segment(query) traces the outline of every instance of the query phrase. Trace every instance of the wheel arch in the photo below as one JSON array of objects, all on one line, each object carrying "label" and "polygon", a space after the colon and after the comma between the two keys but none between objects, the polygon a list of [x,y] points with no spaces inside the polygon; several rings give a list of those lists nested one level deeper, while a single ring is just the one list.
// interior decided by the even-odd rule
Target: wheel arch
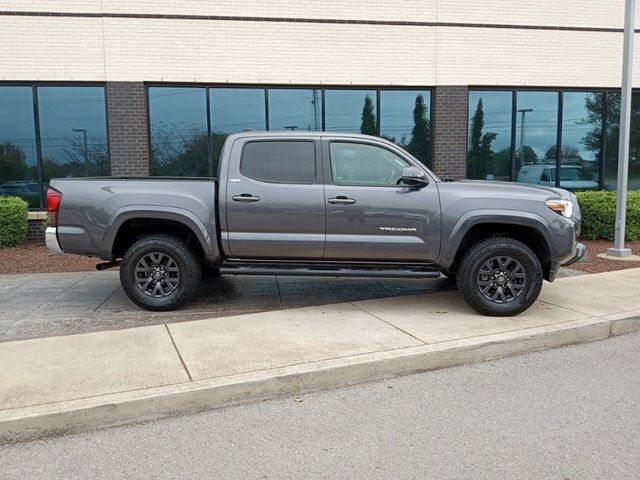
[{"label": "wheel arch", "polygon": [[551,236],[544,220],[536,215],[523,212],[513,212],[507,215],[502,214],[478,215],[467,218],[461,218],[452,231],[448,238],[443,240],[443,250],[439,263],[443,268],[455,272],[464,253],[474,244],[485,239],[495,237],[505,237],[520,241],[531,249],[539,259],[543,269],[545,279],[549,279],[552,265],[552,253],[550,247]]},{"label": "wheel arch", "polygon": [[211,263],[218,261],[220,256],[215,233],[215,224],[213,233],[209,231],[201,220],[190,212],[177,208],[170,208],[166,207],[156,210],[145,205],[143,209],[129,209],[118,212],[110,223],[110,227],[105,233],[103,244],[106,250],[102,256],[113,259],[121,257],[128,246],[144,235],[155,233],[171,234],[186,239],[196,252]]}]

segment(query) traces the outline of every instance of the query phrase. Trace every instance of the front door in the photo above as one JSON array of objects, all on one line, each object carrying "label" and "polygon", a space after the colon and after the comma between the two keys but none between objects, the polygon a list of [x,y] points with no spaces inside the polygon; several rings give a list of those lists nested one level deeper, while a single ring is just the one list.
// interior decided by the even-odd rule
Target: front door
[{"label": "front door", "polygon": [[408,262],[431,262],[438,256],[440,239],[440,209],[437,185],[433,181],[428,185],[419,189],[398,183],[403,167],[417,164],[383,144],[337,139],[323,141],[323,158],[325,166],[325,197],[327,212],[327,226],[324,259],[345,261]]},{"label": "front door", "polygon": [[226,230],[221,234],[229,256],[237,258],[274,259],[321,259],[324,245],[325,227],[325,210],[323,190],[319,169],[320,159],[318,141],[297,138],[272,140],[257,137],[237,140],[233,145],[226,183],[225,204]]}]

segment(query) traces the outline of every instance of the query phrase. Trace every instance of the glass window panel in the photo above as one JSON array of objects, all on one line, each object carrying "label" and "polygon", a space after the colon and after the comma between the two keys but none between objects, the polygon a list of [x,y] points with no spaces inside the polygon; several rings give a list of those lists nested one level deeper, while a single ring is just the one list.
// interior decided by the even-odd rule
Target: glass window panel
[{"label": "glass window panel", "polygon": [[207,176],[211,174],[208,159],[207,117],[206,88],[162,87],[149,87],[149,113],[150,117],[152,172],[155,175],[182,176]]},{"label": "glass window panel", "polygon": [[380,95],[380,135],[404,148],[424,164],[430,166],[431,152],[430,121],[430,91],[402,90],[381,90]]},{"label": "glass window panel", "polygon": [[401,178],[403,169],[409,165],[406,161],[390,151],[383,148],[364,144],[341,142],[331,142],[330,147],[331,166],[333,181],[335,185],[369,186],[397,186],[397,182]]},{"label": "glass window panel", "polygon": [[469,110],[467,173],[468,179],[498,180],[507,181],[511,179],[511,142],[513,95],[511,91],[469,91]]},{"label": "glass window panel", "polygon": [[271,88],[268,93],[269,111],[269,130],[273,131],[280,130],[301,130],[314,131],[321,130],[322,108],[321,89],[277,89]]},{"label": "glass window panel", "polygon": [[326,130],[357,133],[362,133],[372,135],[377,135],[376,103],[376,90],[352,90],[342,89],[340,90],[325,90],[325,101],[326,117],[325,122]]},{"label": "glass window panel", "polygon": [[[599,188],[599,176],[601,155],[602,114],[603,92],[564,92],[563,99],[562,138],[560,186],[571,190]],[[557,174],[554,166],[551,171],[554,182]]]},{"label": "glass window panel", "polygon": [[100,176],[109,174],[109,161],[106,128],[106,118],[105,95],[103,87],[75,87],[56,86],[54,87],[37,87],[43,170],[43,179],[46,185],[52,177]]},{"label": "glass window panel", "polygon": [[557,134],[558,92],[530,92],[522,91],[517,93],[516,128],[516,180],[522,182],[542,184],[542,174],[544,170],[544,165],[555,165]]},{"label": "glass window panel", "polygon": [[295,184],[310,184],[315,182],[316,173],[315,164],[315,147],[313,142],[305,141],[270,141],[264,142],[254,141],[246,144],[243,149],[240,167],[241,173],[248,177],[267,182]]},{"label": "glass window panel", "polygon": [[41,206],[41,189],[38,179],[33,100],[31,87],[13,86],[1,86],[0,91],[0,195],[12,195],[19,196],[29,203],[29,208],[37,208]]},{"label": "glass window panel", "polygon": [[[610,91],[607,95],[607,114],[605,175],[604,184],[606,189],[616,189],[617,184],[619,134],[620,106],[620,93]],[[640,94],[635,92],[632,96],[631,121],[631,132],[629,157],[628,186],[629,189],[640,189]]]},{"label": "glass window panel", "polygon": [[258,131],[266,131],[265,94],[265,90],[261,88],[211,88],[209,93],[210,97],[212,140],[212,147],[213,171],[217,173],[220,153],[225,140],[229,134],[243,131],[245,129],[252,129]]}]

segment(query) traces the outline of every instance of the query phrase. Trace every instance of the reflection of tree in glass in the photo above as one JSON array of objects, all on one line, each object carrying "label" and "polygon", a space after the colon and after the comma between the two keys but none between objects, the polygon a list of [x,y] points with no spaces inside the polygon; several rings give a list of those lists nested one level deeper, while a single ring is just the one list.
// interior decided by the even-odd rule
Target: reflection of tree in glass
[{"label": "reflection of tree in glass", "polygon": [[193,126],[188,129],[181,129],[184,133],[178,132],[176,128],[169,127],[161,121],[152,133],[152,144],[153,174],[165,176],[209,176],[208,155],[208,145],[207,132],[201,128]]},{"label": "reflection of tree in glass", "polygon": [[373,101],[369,95],[366,95],[362,112],[362,121],[360,131],[362,134],[375,135],[377,134],[376,123],[376,117],[374,111]]},{"label": "reflection of tree in glass", "polygon": [[486,179],[489,174],[495,174],[496,171],[495,166],[494,152],[492,148],[492,142],[497,138],[497,133],[493,132],[483,132],[484,126],[484,115],[482,97],[478,101],[474,114],[471,120],[469,144],[468,157],[467,177],[473,179]]},{"label": "reflection of tree in glass", "polygon": [[[104,138],[90,138],[91,142],[86,145],[86,151],[82,137],[72,137],[66,139],[62,155],[62,161],[60,167],[65,174],[60,176],[99,176],[108,174],[109,167],[109,163],[107,143]],[[45,175],[45,179],[50,178]]]},{"label": "reflection of tree in glass", "polygon": [[[580,149],[578,147],[570,145],[563,145],[562,147],[560,156],[563,164],[581,164],[583,160]],[[556,159],[556,155],[557,145],[555,144],[549,147],[545,153],[544,159],[544,163],[551,163],[555,164]]]},{"label": "reflection of tree in glass", "polygon": [[[605,186],[615,188],[618,158],[620,106],[621,98],[620,93],[609,93],[607,97],[607,109],[606,114],[607,124],[605,134],[606,149],[605,170]],[[603,112],[603,96],[607,93],[601,92],[596,92],[588,96],[585,105],[587,112],[587,118],[583,120],[583,124],[593,125],[592,129],[587,132],[581,142],[587,150],[593,151],[598,161],[602,161],[601,144]],[[629,188],[640,188],[640,97],[635,93],[632,97],[631,114],[631,134],[629,150]]]},{"label": "reflection of tree in glass", "polygon": [[34,179],[37,179],[37,170],[36,166],[28,166],[26,155],[22,148],[9,142],[0,144],[0,195],[6,195],[19,196],[29,203],[29,208],[36,208],[40,206],[39,183]]},{"label": "reflection of tree in glass", "polygon": [[430,126],[428,116],[428,110],[424,100],[424,96],[420,93],[416,98],[413,112],[414,126],[411,133],[411,139],[405,149],[424,164],[430,167],[430,153],[431,149],[430,138]]},{"label": "reflection of tree in glass", "polygon": [[28,166],[27,166],[25,153],[22,148],[9,142],[0,144],[0,185],[7,183],[5,182],[23,180],[26,178]]}]

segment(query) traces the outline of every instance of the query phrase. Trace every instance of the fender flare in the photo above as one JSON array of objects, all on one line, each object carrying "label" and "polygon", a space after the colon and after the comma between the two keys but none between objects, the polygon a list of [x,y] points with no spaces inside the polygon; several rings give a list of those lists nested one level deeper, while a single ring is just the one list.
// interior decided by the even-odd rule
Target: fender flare
[{"label": "fender flare", "polygon": [[122,225],[127,221],[137,219],[153,219],[174,221],[183,224],[192,231],[195,235],[204,252],[205,256],[208,260],[214,261],[220,258],[220,253],[218,248],[216,234],[209,231],[202,220],[190,211],[178,207],[143,205],[128,205],[117,210],[109,221],[103,237],[103,243],[105,250],[103,258],[107,257],[111,259],[113,246],[117,235]]},{"label": "fender flare", "polygon": [[501,210],[491,209],[489,210],[476,210],[468,212],[461,216],[447,235],[445,231],[442,232],[442,248],[440,256],[437,263],[444,268],[449,268],[454,262],[460,246],[467,233],[475,226],[483,224],[497,224],[514,225],[533,228],[543,236],[552,257],[554,253],[551,231],[549,222],[541,216],[535,213],[511,210]]}]

